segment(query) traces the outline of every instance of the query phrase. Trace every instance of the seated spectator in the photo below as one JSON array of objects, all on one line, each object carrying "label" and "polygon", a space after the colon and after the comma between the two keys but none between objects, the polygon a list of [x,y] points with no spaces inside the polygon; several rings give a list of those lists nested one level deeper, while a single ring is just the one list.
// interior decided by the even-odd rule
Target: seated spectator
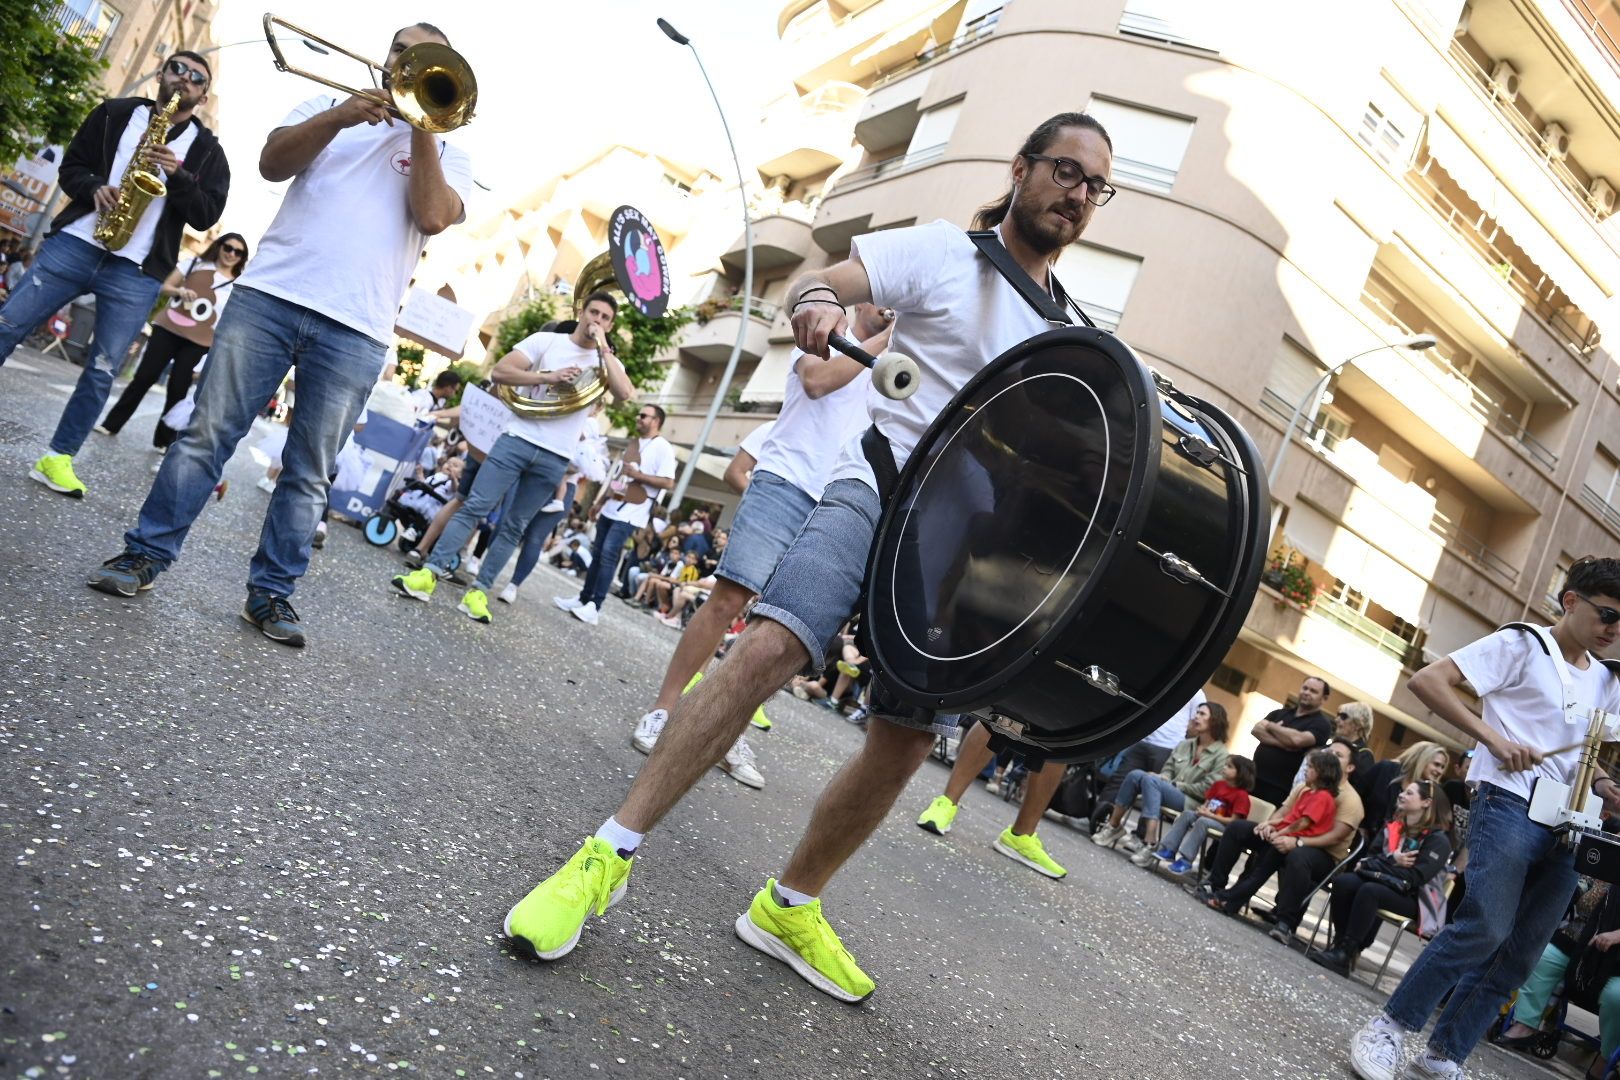
[{"label": "seated spectator", "polygon": [[[1228,717],[1222,705],[1207,702],[1197,705],[1186,738],[1177,743],[1157,774],[1135,768],[1125,776],[1114,803],[1108,824],[1093,836],[1093,843],[1110,848],[1125,837],[1125,850],[1133,852],[1133,861],[1140,866],[1149,866],[1160,834],[1160,812],[1163,807],[1179,811],[1203,799],[1211,785],[1221,774],[1228,756],[1225,740],[1228,732]],[[1125,836],[1124,819],[1139,792],[1142,798],[1141,821],[1144,840]]]},{"label": "seated spectator", "polygon": [[639,586],[637,596],[639,602],[661,614],[668,614],[673,605],[674,593],[677,586],[697,581],[700,576],[697,564],[699,556],[694,552],[684,553],[672,573],[649,575]]},{"label": "seated spectator", "polygon": [[455,494],[465,463],[457,457],[446,461],[440,470],[432,473],[417,485],[413,485],[398,496],[399,503],[421,515],[430,523],[440,509]]},{"label": "seated spectator", "polygon": [[[1108,777],[1088,822],[1094,833],[1110,820],[1110,814],[1124,780],[1133,769],[1155,774],[1163,767],[1174,747],[1189,736],[1196,709],[1206,701],[1202,690],[1196,692],[1186,705],[1146,738],[1132,745],[1120,755],[1112,772],[1102,769]],[[1127,800],[1123,804],[1128,807],[1131,801]]]},{"label": "seated spectator", "polygon": [[1381,846],[1353,869],[1337,874],[1331,884],[1330,908],[1334,935],[1329,950],[1311,955],[1313,961],[1347,976],[1353,973],[1359,954],[1375,940],[1380,924],[1377,912],[1383,910],[1417,918],[1419,890],[1444,872],[1453,849],[1445,827],[1449,815],[1444,794],[1434,782],[1417,779],[1406,786],[1396,798],[1396,814],[1377,837]]},{"label": "seated spectator", "polygon": [[[1226,829],[1210,862],[1208,881],[1194,895],[1224,913],[1236,914],[1274,873],[1279,873],[1279,885],[1273,913],[1276,923],[1271,932],[1279,941],[1291,939],[1312,889],[1346,857],[1364,817],[1364,809],[1352,785],[1337,782],[1353,774],[1354,748],[1335,738],[1326,751],[1337,758],[1342,775],[1334,778],[1338,788],[1327,831],[1313,832],[1318,823],[1313,821],[1310,835],[1302,835],[1296,806],[1309,789],[1305,784],[1295,789],[1265,824],[1234,820]],[[1246,851],[1250,854],[1242,877],[1228,889],[1227,882],[1238,860]],[[1291,819],[1295,822],[1293,833],[1278,833],[1278,823]],[[1331,768],[1325,765],[1315,771],[1321,786]],[[1317,813],[1321,813],[1322,801],[1314,797]]]},{"label": "seated spectator", "polygon": [[1414,744],[1395,759],[1378,762],[1374,768],[1374,778],[1368,786],[1372,793],[1371,800],[1367,805],[1369,828],[1374,831],[1380,829],[1395,814],[1395,801],[1401,791],[1415,780],[1423,780],[1438,784],[1442,782],[1449,767],[1449,752],[1438,743],[1426,741]]},{"label": "seated spectator", "polygon": [[1374,715],[1371,706],[1364,702],[1355,701],[1343,704],[1337,709],[1333,724],[1334,737],[1345,740],[1355,751],[1353,785],[1365,806],[1370,800],[1371,786],[1376,760],[1366,741],[1372,733]]},{"label": "seated spectator", "polygon": [[1241,755],[1229,755],[1223,769],[1222,778],[1211,785],[1202,804],[1196,808],[1184,810],[1178,816],[1153,857],[1169,864],[1168,871],[1179,876],[1190,872],[1205,843],[1211,828],[1228,826],[1234,821],[1246,819],[1251,811],[1250,789],[1254,782],[1254,766],[1250,759]]}]

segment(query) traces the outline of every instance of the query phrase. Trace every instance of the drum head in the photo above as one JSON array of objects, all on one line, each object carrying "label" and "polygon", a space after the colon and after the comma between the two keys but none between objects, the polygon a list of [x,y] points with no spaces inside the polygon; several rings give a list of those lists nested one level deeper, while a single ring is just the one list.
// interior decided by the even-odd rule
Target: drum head
[{"label": "drum head", "polygon": [[916,706],[956,712],[995,700],[998,690],[1041,653],[1042,648],[1085,603],[1094,572],[1129,524],[1123,518],[1134,511],[1133,493],[1150,483],[1157,467],[1158,399],[1144,367],[1112,335],[1075,327],[1040,335],[1003,354],[970,382],[935,423],[910,459],[880,530],[868,587],[868,632],[879,670],[898,697]]}]

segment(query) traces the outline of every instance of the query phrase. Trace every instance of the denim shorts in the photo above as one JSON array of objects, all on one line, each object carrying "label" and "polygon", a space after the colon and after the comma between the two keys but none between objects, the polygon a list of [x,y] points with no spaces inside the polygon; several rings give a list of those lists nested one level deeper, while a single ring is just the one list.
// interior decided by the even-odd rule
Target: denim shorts
[{"label": "denim shorts", "polygon": [[777,567],[816,506],[816,501],[795,485],[771,472],[756,469],[745,492],[730,530],[729,539],[715,572],[717,576],[736,583],[756,594],[762,593]]},{"label": "denim shorts", "polygon": [[[859,604],[869,551],[882,510],[877,493],[862,480],[833,480],[787,550],[754,607],[753,615],[777,622],[793,633],[810,655],[805,674],[819,675],[826,666],[835,639]],[[874,712],[893,724],[950,735],[958,729],[958,715],[917,713],[899,716],[878,709]]]}]

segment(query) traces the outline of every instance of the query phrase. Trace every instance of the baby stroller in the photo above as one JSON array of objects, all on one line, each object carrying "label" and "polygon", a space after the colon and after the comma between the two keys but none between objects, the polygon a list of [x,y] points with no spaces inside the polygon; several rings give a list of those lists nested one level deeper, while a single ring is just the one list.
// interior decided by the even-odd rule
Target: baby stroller
[{"label": "baby stroller", "polygon": [[362,531],[367,540],[375,546],[385,546],[396,540],[402,553],[411,550],[430,525],[433,515],[426,514],[416,505],[412,505],[403,498],[409,493],[419,493],[440,507],[449,502],[447,496],[421,480],[412,479],[390,495],[382,509],[363,520]]}]

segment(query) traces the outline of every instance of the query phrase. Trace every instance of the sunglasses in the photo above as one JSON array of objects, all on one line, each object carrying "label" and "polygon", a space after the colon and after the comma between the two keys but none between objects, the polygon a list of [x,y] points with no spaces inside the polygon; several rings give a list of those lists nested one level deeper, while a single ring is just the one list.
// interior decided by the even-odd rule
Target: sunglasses
[{"label": "sunglasses", "polygon": [[1575,593],[1580,599],[1591,606],[1597,611],[1600,622],[1606,626],[1620,623],[1620,610],[1611,607],[1600,605],[1581,594]]},{"label": "sunglasses", "polygon": [[642,413],[638,415],[637,419],[646,420],[654,420],[657,418],[657,414],[653,413]]},{"label": "sunglasses", "polygon": [[222,246],[221,251],[224,253],[240,256],[247,254],[245,248],[232,245]]},{"label": "sunglasses", "polygon": [[178,60],[169,60],[165,68],[172,74],[186,78],[196,86],[204,86],[208,80],[208,76],[201,71],[197,70]]}]

